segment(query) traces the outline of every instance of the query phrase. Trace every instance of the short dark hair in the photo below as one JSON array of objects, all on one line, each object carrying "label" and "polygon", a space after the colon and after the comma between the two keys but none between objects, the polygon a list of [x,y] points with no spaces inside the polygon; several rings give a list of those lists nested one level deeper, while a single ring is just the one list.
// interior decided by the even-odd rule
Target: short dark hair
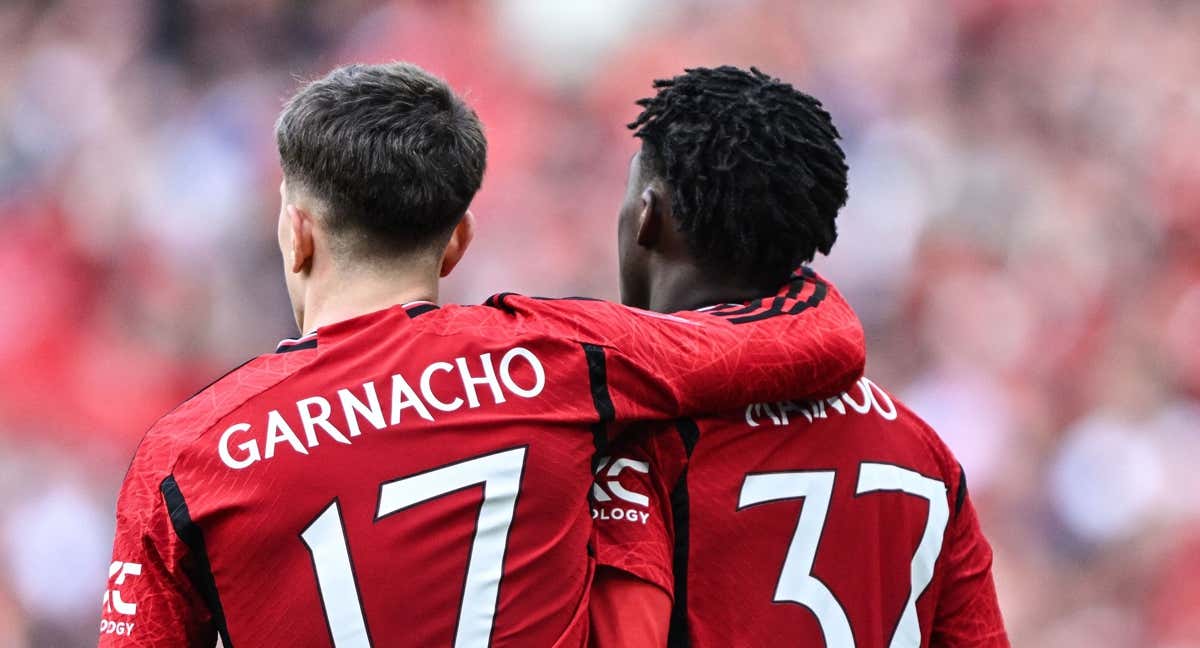
[{"label": "short dark hair", "polygon": [[414,65],[400,62],[376,65],[355,64],[338,68],[301,88],[287,103],[276,124],[276,137],[284,175],[289,185],[298,184],[325,205],[330,231],[355,243],[356,253],[389,257],[421,250],[448,234],[461,219],[482,182],[486,161],[487,146],[481,123],[473,110],[442,80]]},{"label": "short dark hair", "polygon": [[747,71],[728,66],[687,69],[683,75],[653,82],[658,94],[636,102],[644,110],[628,127],[643,141],[642,157],[669,188],[674,217],[698,259],[715,265],[718,272],[732,272],[759,283],[780,283],[801,263],[810,261],[817,251],[828,254],[836,239],[835,217],[847,199],[847,167],[836,127],[818,100],[754,68]]}]

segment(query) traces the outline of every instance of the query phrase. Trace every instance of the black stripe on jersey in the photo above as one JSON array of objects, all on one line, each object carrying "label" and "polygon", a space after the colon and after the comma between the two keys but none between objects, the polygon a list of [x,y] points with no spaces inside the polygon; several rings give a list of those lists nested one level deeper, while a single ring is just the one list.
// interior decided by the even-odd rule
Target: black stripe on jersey
[{"label": "black stripe on jersey", "polygon": [[[795,315],[820,304],[828,294],[828,287],[825,283],[805,278],[798,278],[793,280],[791,287],[786,295],[776,297],[768,310],[738,317],[729,317],[729,321],[734,324],[740,324],[753,322],[784,314]],[[802,290],[810,282],[814,287],[813,293],[806,299],[798,301],[789,308],[785,308],[789,300],[796,299]],[[720,314],[724,317],[729,314]]]},{"label": "black stripe on jersey", "polygon": [[750,302],[744,306],[733,310],[727,310],[727,307],[719,308],[709,312],[712,314],[723,317],[732,317],[752,313],[762,308],[766,298],[761,298]]},{"label": "black stripe on jersey", "polygon": [[[819,304],[828,295],[828,286],[810,268],[804,267],[792,274],[788,282],[786,292],[781,292],[773,297],[760,298],[743,305],[727,304],[705,311],[711,315],[728,319],[733,324],[749,323],[780,315],[795,315]],[[812,294],[804,300],[797,300],[809,284],[813,286]],[[789,305],[792,300],[798,301]]]},{"label": "black stripe on jersey", "polygon": [[[796,299],[804,288],[805,284],[803,280],[794,280],[790,282],[788,292],[785,294],[778,295],[771,301],[771,305],[767,310],[755,313],[751,313],[740,317],[730,317],[731,323],[737,323],[750,322],[767,318],[776,315],[782,314],[785,306],[788,300]],[[722,316],[728,316],[728,314]]]},{"label": "black stripe on jersey", "polygon": [[[736,304],[723,304],[705,312],[724,317],[733,317],[752,314],[763,308],[764,303],[768,298],[763,297],[742,305]],[[786,298],[795,298],[808,280],[819,284],[816,280],[816,274],[809,267],[801,267],[790,276],[787,284],[789,288]]]},{"label": "black stripe on jersey", "polygon": [[[690,630],[688,620],[687,597],[687,583],[690,540],[690,504],[687,480],[687,464],[684,468],[671,493],[671,499],[674,534],[673,563],[674,579],[674,604],[672,608],[667,647],[672,648],[686,648],[690,646]],[[676,427],[688,458],[690,458],[699,438],[699,429],[692,419],[681,419],[676,422]]]},{"label": "black stripe on jersey", "polygon": [[814,290],[812,295],[807,300],[799,301],[787,312],[790,314],[797,314],[808,308],[816,306],[820,304],[828,294],[828,285],[822,282],[814,282]]},{"label": "black stripe on jersey", "polygon": [[312,339],[293,345],[281,345],[276,349],[275,353],[284,353],[317,348],[318,344],[317,338],[313,337]]},{"label": "black stripe on jersey", "polygon": [[[519,293],[505,292],[501,292],[493,295],[486,299],[484,305],[505,310],[511,310],[506,303],[506,299],[510,296],[516,295]],[[542,301],[588,301],[599,302],[606,301],[597,298],[573,296],[571,297],[548,297],[530,296],[526,298]]]},{"label": "black stripe on jersey", "polygon": [[687,458],[690,459],[694,449],[699,439],[700,434],[697,424],[691,419],[681,419],[676,422],[676,427],[685,448]]},{"label": "black stripe on jersey", "polygon": [[160,490],[164,498],[173,527],[177,535],[189,548],[193,554],[196,562],[196,569],[190,576],[194,584],[206,602],[223,645],[227,648],[233,648],[227,627],[224,613],[217,590],[202,531],[192,520],[185,500],[173,475],[169,475],[160,483]]},{"label": "black stripe on jersey", "polygon": [[961,510],[966,500],[967,494],[967,479],[963,467],[959,463],[960,479],[956,494],[955,509],[955,515],[957,516]]},{"label": "black stripe on jersey", "polygon": [[505,298],[516,293],[503,292],[502,293],[498,293],[491,296],[485,300],[484,305],[495,308],[507,310],[505,302]]},{"label": "black stripe on jersey", "polygon": [[608,436],[607,425],[615,419],[615,408],[608,388],[605,350],[602,346],[586,343],[582,343],[587,361],[591,396],[599,419],[592,427],[594,450],[592,465],[593,472],[597,469],[599,460],[606,451],[608,443]]},{"label": "black stripe on jersey", "polygon": [[415,318],[431,311],[439,309],[438,305],[430,303],[421,303],[408,308],[404,310],[410,318]]}]

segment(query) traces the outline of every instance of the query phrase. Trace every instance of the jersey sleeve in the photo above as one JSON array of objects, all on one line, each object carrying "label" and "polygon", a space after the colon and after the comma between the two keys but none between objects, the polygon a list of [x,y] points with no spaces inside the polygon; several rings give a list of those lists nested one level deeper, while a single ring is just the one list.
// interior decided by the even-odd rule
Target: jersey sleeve
[{"label": "jersey sleeve", "polygon": [[597,571],[589,599],[589,613],[591,630],[589,640],[590,648],[660,648],[667,644],[670,626],[671,600],[663,591],[653,585],[620,571],[601,566]]},{"label": "jersey sleeve", "polygon": [[748,304],[729,305],[707,310],[660,314],[595,300],[546,300],[511,294],[496,295],[487,302],[520,318],[524,327],[573,340],[583,346],[594,381],[604,385],[606,414],[612,420],[671,419],[730,410],[755,402],[825,397],[846,390],[861,376],[865,362],[865,343],[860,321],[834,287],[810,271],[798,272],[779,293]]},{"label": "jersey sleeve", "polygon": [[210,647],[216,644],[216,632],[204,600],[189,575],[194,572],[193,557],[173,528],[163,488],[173,486],[165,471],[155,468],[162,456],[155,451],[153,442],[143,441],[125,479],[117,504],[116,531],[107,587],[103,599],[99,644],[100,648],[118,648],[162,646]]},{"label": "jersey sleeve", "polygon": [[965,476],[959,468],[959,480],[952,503],[956,508],[946,546],[943,566],[946,576],[937,602],[930,643],[931,647],[1007,648],[1009,643],[1004,627],[992,575],[992,551],[980,527],[976,512],[967,493]]},{"label": "jersey sleeve", "polygon": [[626,572],[674,597],[674,525],[672,494],[685,467],[686,455],[672,425],[639,426],[634,430],[624,430],[600,462],[592,492],[593,519],[596,536],[597,565]]}]

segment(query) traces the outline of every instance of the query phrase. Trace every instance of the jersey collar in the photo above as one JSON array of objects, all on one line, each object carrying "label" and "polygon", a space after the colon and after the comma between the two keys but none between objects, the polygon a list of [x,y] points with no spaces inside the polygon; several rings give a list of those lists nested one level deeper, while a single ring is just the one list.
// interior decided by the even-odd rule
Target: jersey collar
[{"label": "jersey collar", "polygon": [[285,353],[317,348],[319,340],[339,336],[345,333],[372,325],[380,320],[398,316],[413,319],[426,313],[439,309],[438,305],[429,301],[420,300],[405,303],[324,326],[299,337],[283,339],[277,345],[274,353]]}]

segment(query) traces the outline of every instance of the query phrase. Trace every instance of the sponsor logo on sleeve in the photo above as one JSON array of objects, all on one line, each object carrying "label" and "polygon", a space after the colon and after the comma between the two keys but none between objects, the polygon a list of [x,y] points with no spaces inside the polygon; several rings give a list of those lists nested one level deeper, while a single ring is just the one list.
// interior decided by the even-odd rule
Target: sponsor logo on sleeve
[{"label": "sponsor logo on sleeve", "polygon": [[137,604],[126,594],[122,595],[122,587],[126,585],[134,578],[139,577],[142,573],[142,565],[138,563],[115,561],[110,564],[108,579],[110,584],[103,597],[103,616],[100,628],[101,634],[115,634],[121,636],[127,636],[132,634],[134,626],[133,618],[127,619],[115,620],[108,617],[134,617],[137,610]]},{"label": "sponsor logo on sleeve", "polygon": [[650,516],[649,507],[649,497],[645,494],[631,490],[620,482],[620,477],[626,470],[649,475],[650,468],[647,462],[621,457],[614,459],[610,457],[603,457],[596,472],[592,490],[593,507],[592,511],[593,519],[605,521],[609,520],[645,524]]}]

